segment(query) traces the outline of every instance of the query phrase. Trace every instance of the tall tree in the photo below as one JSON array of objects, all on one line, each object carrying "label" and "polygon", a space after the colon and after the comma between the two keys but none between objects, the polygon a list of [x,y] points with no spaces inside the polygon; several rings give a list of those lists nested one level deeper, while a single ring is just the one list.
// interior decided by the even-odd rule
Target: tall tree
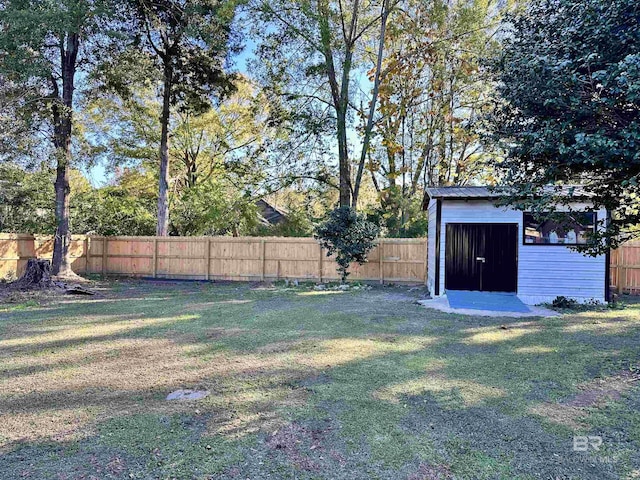
[{"label": "tall tree", "polygon": [[[225,222],[232,223],[235,212],[271,190],[278,188],[287,177],[281,179],[272,162],[276,155],[271,149],[271,144],[278,141],[279,127],[271,123],[268,99],[244,76],[234,80],[234,92],[219,101],[208,111],[198,114],[190,110],[178,110],[172,117],[169,132],[171,140],[168,151],[169,159],[169,184],[168,199],[170,215],[169,233],[182,235],[232,231],[232,228],[224,228]],[[160,121],[154,114],[160,110],[162,101],[156,94],[155,89],[139,86],[126,101],[115,95],[102,95],[87,106],[82,120],[85,127],[89,154],[114,163],[114,167],[125,166],[152,173],[157,182],[157,154],[160,141]],[[213,222],[215,214],[223,217]]]},{"label": "tall tree", "polygon": [[506,159],[495,164],[511,187],[510,196],[504,199],[521,207],[543,211],[553,205],[571,202],[573,198],[555,195],[556,189],[544,188],[549,185],[581,183],[581,193],[591,194],[594,208],[603,207],[614,213],[612,220],[598,238],[584,247],[590,253],[602,252],[632,234],[631,227],[640,223],[640,156],[638,152],[640,136],[640,4],[635,0],[534,0],[523,14],[510,19],[509,33],[504,36],[504,52],[494,65],[500,100],[489,122],[492,136],[506,151]]},{"label": "tall tree", "polygon": [[70,236],[69,225],[69,174],[73,158],[72,143],[76,84],[81,71],[86,71],[96,50],[100,48],[100,38],[105,39],[105,24],[110,12],[107,4],[98,0],[65,0],[58,2],[41,2],[29,0],[10,0],[0,5],[0,75],[2,79],[2,87],[17,87],[22,93],[13,109],[20,114],[20,119],[29,122],[41,122],[48,126],[46,134],[51,139],[56,167],[55,186],[55,206],[56,228],[52,267],[53,274],[68,275],[72,273],[68,257]]},{"label": "tall tree", "polygon": [[[229,76],[225,72],[225,60],[233,39],[231,25],[234,18],[236,4],[235,0],[135,0],[135,15],[132,27],[132,44],[128,53],[139,50],[160,73],[162,88],[162,103],[160,115],[159,176],[157,225],[157,236],[168,235],[169,221],[169,135],[172,109],[177,106],[184,111],[203,112],[210,108],[211,94],[224,92],[232,87]],[[135,59],[137,55],[130,55],[129,59]]]},{"label": "tall tree", "polygon": [[427,3],[407,0],[403,8],[396,10],[390,20],[392,26],[387,36],[385,57],[381,74],[380,95],[372,148],[369,154],[368,170],[379,195],[381,212],[385,218],[390,235],[406,234],[405,225],[419,215],[425,186],[433,185],[464,184],[482,178],[486,171],[486,153],[482,150],[478,137],[469,127],[487,106],[492,91],[480,69],[481,60],[495,44],[493,36],[497,23],[495,5],[484,0],[451,3],[439,0]]},{"label": "tall tree", "polygon": [[[267,26],[258,50],[259,66],[268,89],[288,103],[307,121],[315,117],[316,123],[312,128],[321,136],[327,133],[334,138],[338,157],[339,201],[341,206],[356,205],[373,122],[372,118],[376,102],[379,73],[383,51],[386,23],[389,14],[398,2],[394,0],[341,0],[337,2],[300,0],[279,0],[275,1],[259,1],[254,4],[254,11]],[[370,119],[364,127],[360,159],[355,178],[352,174],[349,137],[355,135],[354,114],[361,114]],[[357,78],[364,75],[365,59],[369,57],[369,46],[374,42],[377,61],[370,92],[365,93]],[[369,104],[368,114],[357,107],[356,93],[364,94]]]}]

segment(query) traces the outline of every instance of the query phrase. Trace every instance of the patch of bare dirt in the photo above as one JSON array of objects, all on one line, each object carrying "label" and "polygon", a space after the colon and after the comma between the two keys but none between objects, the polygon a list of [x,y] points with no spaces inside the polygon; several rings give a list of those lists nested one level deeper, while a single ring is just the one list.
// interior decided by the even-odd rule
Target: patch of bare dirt
[{"label": "patch of bare dirt", "polygon": [[620,399],[622,393],[635,386],[640,379],[640,373],[634,372],[626,371],[614,376],[594,380],[580,387],[578,387],[583,391],[565,402],[567,405],[580,408],[596,406],[604,401]]},{"label": "patch of bare dirt", "polygon": [[[63,298],[68,298],[74,295],[68,290],[75,288],[74,286],[64,287],[58,287],[42,289],[24,290],[12,288],[10,284],[0,284],[0,305],[5,304],[22,304],[27,303],[39,306],[44,305]],[[100,293],[91,288],[91,293],[88,293],[89,296],[100,296]]]},{"label": "patch of bare dirt", "polygon": [[[332,428],[329,424],[321,428],[310,428],[294,422],[280,429],[273,432],[267,441],[267,445],[271,448],[277,450],[282,450],[290,461],[301,469],[307,471],[317,472],[322,470],[321,463],[325,450],[326,438]],[[334,450],[330,450],[328,453],[331,458],[341,463],[346,463],[346,459]]]},{"label": "patch of bare dirt", "polygon": [[106,467],[106,471],[110,474],[117,477],[122,475],[127,470],[127,466],[124,460],[118,456],[110,458],[112,459],[107,463]]},{"label": "patch of bare dirt", "polygon": [[60,292],[53,290],[40,290],[22,291],[8,288],[7,284],[0,284],[0,304],[11,304],[34,303],[38,305],[44,304],[62,295]]},{"label": "patch of bare dirt", "polygon": [[249,288],[252,290],[261,291],[272,291],[276,290],[276,287],[273,282],[267,281],[263,282],[253,282],[251,283]]},{"label": "patch of bare dirt", "polygon": [[408,478],[408,480],[448,480],[454,478],[452,473],[448,466],[444,465],[433,465],[422,463],[419,467],[417,472],[411,474]]},{"label": "patch of bare dirt", "polygon": [[530,412],[544,417],[553,422],[573,428],[579,428],[584,426],[581,420],[587,414],[587,409],[600,406],[609,401],[619,400],[624,392],[639,384],[640,373],[625,371],[616,375],[595,379],[578,387],[581,392],[560,402],[547,402],[533,406]]}]

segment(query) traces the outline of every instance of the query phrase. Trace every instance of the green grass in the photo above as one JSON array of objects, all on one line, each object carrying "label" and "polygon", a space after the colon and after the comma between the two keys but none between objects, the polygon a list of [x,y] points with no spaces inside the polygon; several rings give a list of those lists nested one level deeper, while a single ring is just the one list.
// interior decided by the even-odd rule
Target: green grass
[{"label": "green grass", "polygon": [[[408,290],[388,287],[354,292],[317,292],[307,286],[269,289],[242,284],[223,284],[117,281],[105,283],[101,298],[60,297],[41,305],[31,300],[0,306],[0,478],[75,479],[165,478],[400,479],[612,479],[640,477],[640,405],[639,377],[640,304],[631,301],[621,310],[585,310],[550,319],[496,319],[444,314],[415,305]],[[197,402],[166,402],[165,395],[180,388],[207,389],[211,395]],[[573,435],[602,436],[601,450],[574,452]]]}]

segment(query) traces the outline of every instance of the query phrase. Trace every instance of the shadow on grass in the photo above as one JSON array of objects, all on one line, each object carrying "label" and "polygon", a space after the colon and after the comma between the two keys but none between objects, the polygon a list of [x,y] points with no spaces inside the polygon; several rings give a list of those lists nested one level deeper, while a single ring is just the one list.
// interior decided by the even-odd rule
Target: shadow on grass
[{"label": "shadow on grass", "polygon": [[[71,304],[8,314],[11,330],[0,338],[1,416],[15,429],[31,430],[31,437],[11,436],[0,461],[0,469],[18,477],[25,467],[34,478],[49,478],[61,473],[74,478],[93,475],[101,478],[198,477],[215,475],[219,478],[430,478],[447,478],[513,478],[538,475],[585,478],[617,478],[629,465],[629,448],[638,446],[639,438],[630,433],[627,446],[614,446],[615,462],[605,463],[596,455],[577,457],[569,450],[573,433],[526,413],[532,404],[563,398],[593,376],[615,371],[620,362],[636,361],[638,353],[627,347],[640,338],[634,312],[615,317],[587,313],[560,319],[507,321],[501,319],[466,317],[430,312],[407,301],[393,300],[376,291],[330,296],[301,296],[226,286],[179,287],[143,287],[161,301],[139,302],[140,291],[133,289],[131,299]],[[198,403],[170,403],[163,400],[170,390],[187,387],[207,388],[211,395]],[[604,431],[628,428],[607,417],[598,421]],[[40,427],[61,419],[64,429],[50,432]],[[621,406],[619,416],[631,425],[638,419]]]}]

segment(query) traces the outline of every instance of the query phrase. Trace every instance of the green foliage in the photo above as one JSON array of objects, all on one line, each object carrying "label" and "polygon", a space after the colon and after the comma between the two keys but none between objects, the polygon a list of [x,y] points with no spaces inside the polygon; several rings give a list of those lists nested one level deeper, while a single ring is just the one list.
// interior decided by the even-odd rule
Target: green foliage
[{"label": "green foliage", "polygon": [[[0,159],[24,160],[31,166],[37,163],[32,156],[40,154],[39,161],[52,161],[56,162],[55,201],[56,228],[52,258],[52,273],[56,275],[71,273],[69,252],[70,224],[70,186],[69,171],[76,161],[73,149],[74,123],[73,116],[78,96],[76,92],[97,57],[103,54],[104,47],[112,42],[110,24],[114,17],[116,5],[109,0],[64,0],[53,2],[22,0],[8,0],[0,5],[0,96],[8,92],[10,115],[18,128],[1,129],[0,135],[7,133],[15,137],[15,152],[11,141],[0,142]],[[5,102],[0,102],[0,110],[4,110]],[[0,117],[7,117],[6,110]]]},{"label": "green foliage", "polygon": [[295,209],[286,211],[286,219],[281,223],[274,225],[259,225],[252,233],[253,235],[260,236],[295,237],[309,237],[313,232],[313,225],[307,213],[300,209]]},{"label": "green foliage", "polygon": [[53,173],[49,168],[42,168],[32,172],[27,171],[12,163],[0,163],[0,232],[35,233],[51,233],[55,231]]},{"label": "green foliage", "polygon": [[558,296],[553,300],[551,305],[555,308],[562,309],[569,309],[577,307],[577,302],[575,299],[571,299],[564,296]]},{"label": "green foliage", "polygon": [[[72,190],[70,219],[73,231],[79,234],[116,235],[154,235],[156,214],[156,177],[143,170],[135,169],[124,169],[119,172],[111,184],[100,188],[93,188],[79,171],[71,170],[70,177]],[[258,218],[255,204],[250,197],[243,194],[223,179],[208,181],[189,189],[172,198],[171,210],[172,214],[171,235],[222,235],[226,234],[243,235],[251,234],[257,226]],[[25,170],[13,164],[0,164],[0,231],[25,233],[52,234],[55,230],[55,222],[52,178],[54,174],[48,167],[32,171]]]},{"label": "green foliage", "polygon": [[[0,232],[9,232],[39,234],[53,234],[56,229],[55,209],[53,180],[55,173],[52,169],[44,165],[34,169],[25,169],[13,163],[0,163]],[[91,190],[91,186],[82,173],[72,169],[69,173],[69,180],[71,192],[70,196],[72,215],[76,214],[77,200]]]},{"label": "green foliage", "polygon": [[397,192],[386,192],[401,187],[402,197],[415,196],[418,185],[463,184],[482,176],[486,166],[478,138],[468,127],[486,106],[492,87],[481,79],[480,61],[495,45],[492,26],[498,13],[492,1],[447,2],[440,0],[425,2],[409,0],[406,8],[398,9],[392,13],[393,25],[388,32],[386,46],[385,73],[381,83],[379,112],[382,118],[378,126],[371,164],[384,193],[391,197],[382,201],[402,201]]},{"label": "green foliage", "polygon": [[376,218],[376,222],[382,226],[386,237],[399,238],[407,238],[424,237],[427,235],[428,223],[428,213],[423,210],[423,204],[422,193],[419,195],[407,196],[403,195],[398,187],[385,189],[381,196],[381,203],[377,208],[373,209],[372,217]]},{"label": "green foliage", "polygon": [[73,201],[71,219],[74,231],[109,236],[125,235],[146,236],[155,234],[155,213],[139,196],[133,194],[120,186],[110,186],[99,189],[91,190],[76,196]]},{"label": "green foliage", "polygon": [[351,207],[342,206],[333,210],[325,221],[316,228],[315,235],[323,247],[327,249],[327,256],[335,254],[342,282],[345,282],[349,274],[348,269],[351,263],[355,262],[362,264],[366,261],[368,252],[375,246],[375,240],[380,232],[380,227],[367,219],[364,215],[358,213]]},{"label": "green foliage", "polygon": [[100,95],[85,102],[79,120],[82,137],[82,153],[94,162],[101,162],[111,167],[152,164],[157,165],[157,161],[160,138],[160,125],[158,114],[160,107],[154,86],[148,85],[135,88],[129,85],[133,92],[132,96],[124,99],[114,94],[104,92]]},{"label": "green foliage", "polygon": [[512,18],[510,33],[504,36],[504,52],[493,66],[501,99],[489,121],[490,137],[507,151],[506,159],[496,164],[513,190],[512,195],[504,200],[520,207],[541,211],[556,203],[569,203],[572,198],[563,198],[544,190],[545,185],[579,183],[592,195],[595,208],[603,207],[613,212],[613,220],[604,233],[599,233],[596,241],[580,249],[590,254],[602,253],[626,238],[629,226],[640,223],[640,209],[638,205],[640,166],[640,54],[640,4],[635,0],[534,0],[524,12]]},{"label": "green foliage", "polygon": [[224,235],[231,234],[235,236],[248,234],[257,224],[257,208],[251,198],[243,194],[223,181],[210,180],[185,190],[171,205],[171,234],[184,236],[195,235]]},{"label": "green foliage", "polygon": [[[90,97],[96,92],[86,89],[85,80],[95,66],[97,58],[108,56],[107,52],[119,42],[118,36],[113,35],[119,6],[109,0],[63,0],[56,2],[47,2],[24,0],[10,0],[0,4],[0,95],[0,160],[20,161],[31,167],[54,160],[53,150],[61,147],[43,139],[53,139],[52,130],[60,128],[61,120],[56,121],[56,115],[72,121],[78,107],[77,96]],[[74,88],[64,88],[73,78]]]},{"label": "green foliage", "polygon": [[[173,117],[170,126],[171,141],[169,145],[170,171],[169,189],[170,233],[174,235],[193,235],[239,233],[246,234],[256,227],[257,222],[252,201],[256,191],[264,191],[279,184],[267,175],[271,159],[268,154],[269,144],[277,138],[279,132],[268,124],[269,103],[252,82],[244,77],[235,80],[235,91],[206,113],[177,112]],[[140,172],[154,173],[148,180],[157,185],[157,160],[160,141],[160,123],[157,116],[161,104],[153,88],[140,86],[134,88],[130,86],[133,96],[124,102],[116,95],[105,95],[89,103],[85,118],[91,153],[98,159],[103,159],[117,165],[135,165]],[[150,211],[155,212],[157,206],[152,206]]]},{"label": "green foliage", "polygon": [[352,2],[339,3],[326,1],[310,2],[303,0],[256,0],[249,3],[258,46],[252,66],[271,98],[275,99],[279,108],[274,111],[274,118],[286,124],[291,130],[290,140],[283,146],[284,154],[292,160],[287,169],[293,174],[327,183],[331,181],[326,174],[327,168],[334,168],[326,153],[337,154],[338,172],[334,172],[340,191],[340,205],[348,205],[361,183],[361,175],[350,175],[353,160],[350,156],[354,146],[349,144],[347,132],[356,129],[360,118],[365,115],[364,109],[355,106],[369,104],[375,98],[374,89],[368,91],[357,87],[360,78],[365,76],[370,67],[371,49],[378,42],[383,42],[380,32],[381,19],[395,2]]},{"label": "green foliage", "polygon": [[236,0],[193,0],[185,2],[170,0],[162,1],[136,0],[129,3],[128,9],[129,22],[122,22],[119,34],[124,40],[120,49],[112,51],[112,55],[103,58],[94,73],[94,78],[102,91],[116,93],[125,103],[135,98],[137,89],[146,86],[157,86],[161,81],[168,90],[171,106],[180,110],[201,113],[207,111],[211,106],[212,95],[223,95],[233,90],[232,76],[225,72],[226,55],[236,50],[237,46],[231,27],[235,14]]}]

